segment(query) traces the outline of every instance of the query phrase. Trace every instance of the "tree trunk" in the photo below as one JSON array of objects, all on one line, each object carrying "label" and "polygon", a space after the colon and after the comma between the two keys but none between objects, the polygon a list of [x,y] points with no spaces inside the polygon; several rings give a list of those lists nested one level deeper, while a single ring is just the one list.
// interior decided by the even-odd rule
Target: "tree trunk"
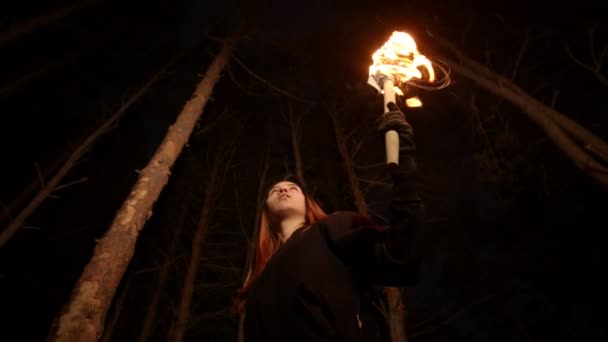
[{"label": "tree trunk", "polygon": [[[449,58],[442,57],[454,71],[470,79],[490,92],[507,100],[524,111],[535,122],[539,125],[557,146],[579,169],[603,185],[608,186],[608,168],[597,161],[585,149],[602,159],[604,163],[608,163],[608,144],[598,137],[563,114],[533,98],[515,84],[484,66],[472,60],[451,44],[440,38],[436,38],[440,45],[447,48],[456,55],[460,63]],[[584,147],[579,146],[573,138],[582,143]]]},{"label": "tree trunk", "polygon": [[[246,280],[248,270],[250,269],[257,252],[257,248],[256,241],[258,240],[259,232],[257,226],[261,219],[262,208],[265,204],[266,195],[264,185],[265,187],[268,170],[270,165],[271,140],[270,130],[267,135],[267,141],[263,160],[260,167],[260,170],[257,193],[256,212],[252,237],[249,241],[250,241],[244,269],[245,271],[242,283]],[[243,330],[244,326],[244,313],[239,314],[239,321],[237,329],[237,342],[243,342],[244,340]]]},{"label": "tree trunk", "polygon": [[385,292],[388,305],[388,315],[387,319],[392,342],[407,342],[407,338],[405,324],[405,307],[400,289],[393,287],[385,287]]},{"label": "tree trunk", "polygon": [[138,339],[139,342],[146,342],[152,333],[161,297],[166,282],[169,277],[169,272],[171,268],[171,264],[170,262],[175,256],[183,228],[188,217],[190,207],[189,202],[189,196],[185,195],[182,199],[182,204],[180,207],[179,213],[173,226],[175,228],[172,239],[169,246],[165,263],[160,270],[156,289],[148,305],[148,307],[140,335]]},{"label": "tree trunk", "polygon": [[368,207],[363,193],[360,186],[359,180],[356,174],[354,162],[351,156],[351,154],[347,146],[346,140],[338,119],[335,109],[331,109],[329,113],[333,124],[338,149],[343,161],[349,184],[354,200],[356,208],[361,214],[368,215],[369,213]]},{"label": "tree trunk", "polygon": [[84,0],[55,10],[48,14],[40,16],[8,28],[7,30],[0,32],[0,47],[8,43],[34,31],[66,17],[73,13],[85,8],[93,5],[100,0]]},{"label": "tree trunk", "polygon": [[231,44],[226,44],[214,59],[205,76],[196,89],[192,97],[186,104],[147,166],[141,171],[137,182],[115,217],[108,231],[98,242],[91,258],[73,291],[71,299],[51,329],[49,339],[53,341],[72,341],[83,342],[96,341],[101,335],[106,314],[117,287],[132,257],[138,235],[146,221],[152,214],[151,210],[161,191],[168,180],[171,168],[189,137],[227,61],[231,51]]},{"label": "tree trunk", "polygon": [[28,73],[20,75],[17,79],[7,81],[6,83],[0,86],[0,97],[8,97],[12,94],[26,87],[37,80],[47,76],[47,75],[60,69],[67,65],[73,64],[76,60],[76,59],[82,55],[84,50],[82,46],[79,46],[78,48],[71,51],[56,60],[48,62],[35,70],[31,71]]},{"label": "tree trunk", "polygon": [[225,155],[225,151],[218,151],[217,155],[213,164],[211,172],[208,178],[207,187],[204,196],[204,200],[199,219],[192,241],[191,256],[186,274],[184,280],[181,299],[177,311],[177,315],[170,333],[170,341],[176,342],[180,342],[184,340],[190,313],[190,308],[194,291],[194,287],[202,255],[202,247],[215,207],[217,194],[223,182],[225,175],[220,173],[221,166],[225,165],[227,170],[232,153],[228,156],[228,160],[223,160]]},{"label": "tree trunk", "polygon": [[122,118],[129,108],[147,92],[160,78],[168,67],[174,62],[174,58],[150,79],[124,104],[114,113],[100,126],[88,136],[84,140],[72,153],[55,174],[46,184],[42,185],[40,190],[0,234],[0,248],[2,248],[23,225],[27,219],[42,203],[49,196],[60,186],[59,184],[78,161],[91,147],[100,137],[106,133]]},{"label": "tree trunk", "polygon": [[[339,152],[343,161],[351,190],[357,210],[364,215],[369,215],[369,210],[364,195],[360,187],[358,178],[355,171],[355,165],[350,152],[347,146],[346,140],[338,119],[336,111],[333,107],[329,112],[333,125]],[[405,326],[405,308],[401,294],[400,289],[392,287],[384,287],[388,307],[385,318],[389,327],[390,334],[392,342],[407,342]]]},{"label": "tree trunk", "polygon": [[296,171],[296,175],[299,181],[305,186],[305,183],[300,145],[301,140],[300,123],[300,119],[296,117],[293,111],[292,105],[290,100],[288,98],[287,103],[288,120],[289,124],[292,146],[294,157]]}]

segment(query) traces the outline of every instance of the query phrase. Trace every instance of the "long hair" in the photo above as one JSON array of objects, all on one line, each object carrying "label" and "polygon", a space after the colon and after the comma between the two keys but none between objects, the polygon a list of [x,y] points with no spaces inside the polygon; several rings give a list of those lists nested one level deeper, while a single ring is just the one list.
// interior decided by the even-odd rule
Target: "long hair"
[{"label": "long hair", "polygon": [[[268,212],[268,208],[264,204],[260,217],[257,234],[257,240],[254,245],[255,253],[249,267],[243,286],[238,290],[234,308],[237,313],[243,313],[248,292],[251,286],[257,278],[263,271],[267,263],[280,246],[281,242],[276,232],[271,229]],[[302,229],[307,229],[316,222],[323,219],[327,216],[318,203],[305,192],[300,185],[305,198],[306,215],[305,213],[306,226]]]}]

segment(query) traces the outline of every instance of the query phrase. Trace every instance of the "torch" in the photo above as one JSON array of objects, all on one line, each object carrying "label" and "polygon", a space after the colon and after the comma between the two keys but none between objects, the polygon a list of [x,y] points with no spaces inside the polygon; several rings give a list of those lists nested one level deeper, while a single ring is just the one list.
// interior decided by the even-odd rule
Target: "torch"
[{"label": "torch", "polygon": [[[446,68],[439,64],[432,62],[418,51],[416,43],[410,35],[404,32],[395,31],[386,43],[372,55],[373,64],[369,68],[369,76],[368,83],[384,95],[384,113],[398,109],[396,105],[396,95],[405,95],[400,86],[410,85],[429,90],[437,90],[445,87],[450,84],[449,74]],[[399,163],[399,138],[396,131],[388,131],[385,135],[386,160],[388,167],[396,167]],[[416,97],[406,98],[406,106],[411,107],[420,107],[423,103]],[[436,83],[433,63],[445,75]]]}]

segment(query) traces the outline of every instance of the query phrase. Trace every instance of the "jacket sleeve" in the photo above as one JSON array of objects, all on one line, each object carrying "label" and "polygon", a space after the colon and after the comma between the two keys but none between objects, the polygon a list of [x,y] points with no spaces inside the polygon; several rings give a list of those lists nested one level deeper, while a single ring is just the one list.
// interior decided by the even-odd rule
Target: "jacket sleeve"
[{"label": "jacket sleeve", "polygon": [[354,273],[363,279],[378,285],[393,286],[403,286],[417,283],[419,278],[421,259],[419,251],[419,232],[424,214],[423,204],[416,190],[416,165],[413,155],[414,150],[413,139],[405,140],[401,139],[399,168],[391,171],[393,183],[389,198],[389,211],[388,224],[380,225],[377,220],[352,212],[339,212],[329,215],[321,229],[330,247],[337,256],[350,266]]}]

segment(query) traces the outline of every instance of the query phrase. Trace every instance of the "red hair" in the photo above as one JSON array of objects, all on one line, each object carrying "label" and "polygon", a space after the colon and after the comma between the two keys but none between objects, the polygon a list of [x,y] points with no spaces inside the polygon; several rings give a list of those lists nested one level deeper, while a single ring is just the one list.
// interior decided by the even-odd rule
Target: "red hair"
[{"label": "red hair", "polygon": [[[263,271],[267,263],[280,246],[281,242],[276,232],[271,229],[269,222],[268,210],[266,205],[263,206],[257,233],[257,240],[254,246],[256,248],[254,257],[249,267],[243,286],[238,290],[235,302],[235,309],[237,313],[243,313],[247,296],[251,286],[257,278]],[[303,229],[308,229],[311,225],[320,220],[324,219],[327,215],[322,209],[316,201],[304,193],[306,210],[306,222],[307,226]]]}]

